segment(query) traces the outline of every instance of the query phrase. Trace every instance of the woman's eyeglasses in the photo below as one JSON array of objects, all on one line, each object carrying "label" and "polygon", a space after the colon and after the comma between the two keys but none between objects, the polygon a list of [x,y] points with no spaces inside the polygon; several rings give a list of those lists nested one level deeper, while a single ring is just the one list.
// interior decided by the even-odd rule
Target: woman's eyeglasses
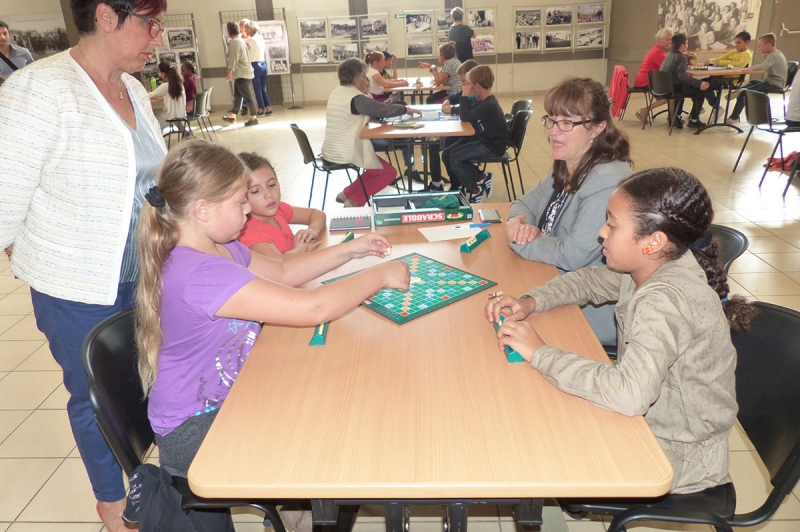
[{"label": "woman's eyeglasses", "polygon": [[542,124],[546,129],[551,129],[556,125],[560,131],[565,132],[569,132],[573,130],[575,126],[582,125],[593,122],[590,120],[575,121],[567,120],[554,120],[546,115],[542,117]]},{"label": "woman's eyeglasses", "polygon": [[148,32],[151,38],[155,38],[161,35],[165,32],[165,28],[162,27],[161,22],[155,19],[142,16],[131,12],[124,9],[120,10],[128,14],[145,22],[148,23]]}]

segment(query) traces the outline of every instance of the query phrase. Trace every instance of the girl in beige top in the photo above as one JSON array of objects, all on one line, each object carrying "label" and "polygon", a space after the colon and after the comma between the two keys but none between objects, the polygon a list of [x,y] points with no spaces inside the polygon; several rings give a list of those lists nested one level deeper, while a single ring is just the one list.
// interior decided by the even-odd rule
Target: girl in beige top
[{"label": "girl in beige top", "polygon": [[[717,248],[707,231],[713,217],[711,201],[700,181],[676,167],[642,171],[621,182],[609,199],[606,223],[600,231],[607,266],[587,267],[556,278],[518,299],[507,296],[489,303],[485,311],[488,321],[497,321],[502,312],[507,318],[498,331],[499,345],[514,348],[551,383],[564,392],[584,398],[604,408],[628,415],[643,415],[675,470],[671,493],[691,493],[728,483],[728,434],[737,414],[734,374],[737,356],[730,339],[730,328],[746,327],[756,312],[741,295],[728,297],[727,279],[716,264]],[[616,365],[588,359],[545,344],[526,318],[530,314],[567,304],[584,305],[590,301],[597,304],[615,300],[619,340],[618,359]]]}]

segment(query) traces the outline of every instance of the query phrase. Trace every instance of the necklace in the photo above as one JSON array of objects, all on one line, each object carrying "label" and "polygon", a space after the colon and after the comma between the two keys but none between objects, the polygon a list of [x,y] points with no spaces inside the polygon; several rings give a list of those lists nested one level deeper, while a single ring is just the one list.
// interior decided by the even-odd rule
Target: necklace
[{"label": "necklace", "polygon": [[[92,70],[94,70],[97,74],[97,71],[94,66],[85,55],[80,46],[76,46],[78,51],[87,65],[87,66],[91,65]],[[124,101],[124,85],[120,77],[117,81],[120,86],[118,90],[119,99]],[[98,79],[101,79],[99,73],[98,74]]]}]

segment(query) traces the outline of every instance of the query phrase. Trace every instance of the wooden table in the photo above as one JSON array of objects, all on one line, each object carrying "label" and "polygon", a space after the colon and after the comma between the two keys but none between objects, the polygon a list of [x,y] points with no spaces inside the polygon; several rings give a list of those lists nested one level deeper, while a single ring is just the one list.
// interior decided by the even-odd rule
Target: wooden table
[{"label": "wooden table", "polygon": [[[744,75],[744,68],[734,68],[730,69],[724,68],[718,68],[711,70],[706,68],[690,67],[688,70],[689,74],[697,78],[701,78],[725,76],[739,76]],[[698,135],[703,131],[715,127],[730,127],[741,133],[742,129],[735,125],[726,123],[729,114],[730,101],[726,97],[725,112],[721,122],[718,115],[714,117],[715,121],[704,125],[696,130],[694,134]],[[726,83],[727,89],[727,97],[731,95],[733,84],[729,82]],[[754,74],[760,74],[765,72],[763,69],[750,72]],[[722,88],[719,95],[721,98]]]},{"label": "wooden table", "polygon": [[[560,392],[526,363],[508,363],[499,349],[493,328],[482,316],[488,292],[500,290],[517,296],[557,275],[555,267],[522,259],[508,248],[503,237],[504,223],[490,227],[492,237],[469,254],[459,253],[460,239],[429,244],[418,231],[419,225],[382,227],[377,230],[393,243],[393,258],[416,252],[498,282],[497,286],[400,326],[361,306],[330,325],[325,346],[309,347],[313,328],[265,326],[188,472],[190,487],[198,496],[216,498],[312,499],[316,523],[335,523],[335,503],[349,500],[392,501],[488,500],[515,501],[530,510],[528,524],[541,517],[541,497],[651,497],[666,494],[672,483],[672,469],[642,416],[626,417],[595,406],[582,399]],[[608,360],[578,307],[569,305],[529,318],[545,341],[590,358]],[[333,277],[381,262],[377,257],[351,261],[323,278]],[[509,204],[486,204],[481,207],[498,208],[505,218]],[[328,236],[324,246],[339,242],[343,233]],[[466,525],[466,504],[453,503],[450,508],[461,508]]]},{"label": "wooden table", "polygon": [[[406,86],[390,88],[391,93],[392,92],[410,93],[412,105],[416,103],[417,96],[419,96],[421,104],[425,90],[432,94],[435,92],[450,89],[449,85],[432,85],[434,77],[420,77],[418,78],[401,79],[400,81],[406,81]],[[421,87],[417,87],[416,84],[417,79],[419,79],[422,85]]]}]

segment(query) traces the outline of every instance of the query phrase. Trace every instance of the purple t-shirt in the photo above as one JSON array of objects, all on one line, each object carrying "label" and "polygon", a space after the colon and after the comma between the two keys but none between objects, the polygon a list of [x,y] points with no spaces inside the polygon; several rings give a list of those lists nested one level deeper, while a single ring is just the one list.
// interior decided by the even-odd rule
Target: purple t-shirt
[{"label": "purple t-shirt", "polygon": [[150,393],[148,413],[154,433],[164,436],[193,416],[213,411],[222,404],[247,357],[261,329],[260,324],[241,320],[215,317],[215,313],[237,291],[257,276],[247,269],[251,260],[251,251],[239,242],[235,241],[224,245],[234,260],[204,253],[188,247],[178,246],[172,252],[163,271],[163,295],[161,309],[161,324],[164,338],[159,355],[157,376]]}]

